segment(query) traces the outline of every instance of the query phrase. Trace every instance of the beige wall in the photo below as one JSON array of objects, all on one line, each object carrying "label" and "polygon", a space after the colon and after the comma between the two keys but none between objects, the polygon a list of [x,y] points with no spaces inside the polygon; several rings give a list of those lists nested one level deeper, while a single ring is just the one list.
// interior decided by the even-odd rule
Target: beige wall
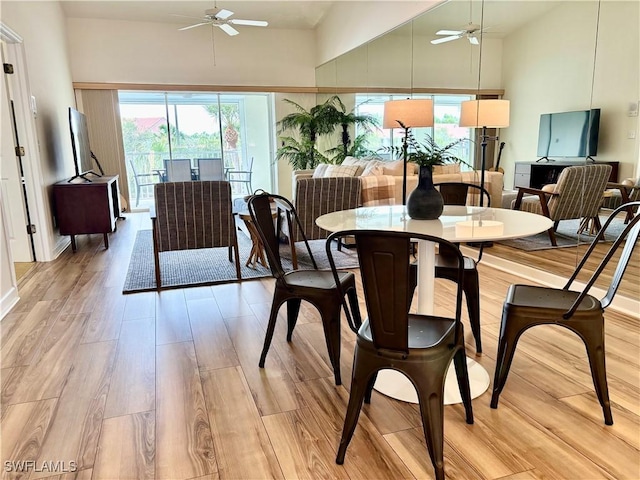
[{"label": "beige wall", "polygon": [[[501,137],[506,143],[501,165],[505,170],[505,188],[512,188],[515,161],[536,161],[539,116],[543,113],[601,108],[600,139],[597,160],[620,160],[620,178],[631,176],[637,171],[638,155],[638,117],[627,117],[626,111],[630,102],[637,102],[640,97],[639,78],[639,65],[638,2],[602,2],[599,23],[597,24],[597,2],[574,2],[555,9],[513,34],[504,39],[503,78],[506,99],[511,99],[511,123],[509,128],[502,130]],[[628,132],[635,132],[636,139],[627,139]],[[596,25],[598,30],[596,55]]]},{"label": "beige wall", "polygon": [[[68,122],[68,107],[74,106],[74,98],[67,46],[66,30],[66,22],[60,6],[57,2],[2,2],[2,21],[23,38],[26,55],[31,94],[35,97],[37,104],[36,125],[42,176],[42,187],[45,201],[51,196],[52,184],[74,174],[74,166]],[[52,206],[47,204],[43,213],[46,225],[37,225],[41,232],[46,231],[44,242],[49,247],[45,257],[38,260],[50,260],[64,245],[64,240],[55,233]]]},{"label": "beige wall", "polygon": [[410,20],[416,16],[443,2],[443,0],[413,1],[399,0],[401,1],[363,1],[335,2],[331,9],[327,13],[316,30],[316,64],[319,65],[335,58],[377,37]]},{"label": "beige wall", "polygon": [[[280,85],[315,86],[315,61],[314,38],[312,31],[250,28],[242,28],[241,34],[231,38],[219,29],[214,30],[214,42],[212,46],[211,28],[203,27],[179,32],[177,24],[70,18],[67,23],[73,82],[119,82],[163,84],[258,85],[276,86]],[[213,45],[215,45],[215,62],[214,66]]]}]

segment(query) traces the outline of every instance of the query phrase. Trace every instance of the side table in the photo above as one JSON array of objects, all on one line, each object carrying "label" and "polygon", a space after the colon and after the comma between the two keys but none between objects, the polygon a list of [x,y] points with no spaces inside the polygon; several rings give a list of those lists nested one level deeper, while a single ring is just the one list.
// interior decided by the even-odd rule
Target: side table
[{"label": "side table", "polygon": [[[243,221],[250,235],[252,245],[248,259],[245,266],[251,265],[254,269],[257,263],[261,264],[264,268],[269,268],[264,256],[264,246],[257,230],[248,211],[238,212],[238,217]],[[272,212],[272,218],[277,218],[277,212]]]}]

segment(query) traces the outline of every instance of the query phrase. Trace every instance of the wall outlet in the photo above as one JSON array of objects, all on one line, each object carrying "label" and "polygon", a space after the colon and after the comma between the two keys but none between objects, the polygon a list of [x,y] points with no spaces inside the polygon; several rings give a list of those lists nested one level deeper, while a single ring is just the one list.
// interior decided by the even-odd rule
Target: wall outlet
[{"label": "wall outlet", "polygon": [[639,102],[630,102],[629,105],[628,112],[628,116],[631,117],[637,117],[638,115],[639,106]]}]

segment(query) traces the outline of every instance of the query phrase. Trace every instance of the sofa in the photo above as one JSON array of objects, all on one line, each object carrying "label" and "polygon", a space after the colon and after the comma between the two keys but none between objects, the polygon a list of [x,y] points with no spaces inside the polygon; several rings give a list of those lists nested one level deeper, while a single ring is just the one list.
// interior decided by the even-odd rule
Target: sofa
[{"label": "sofa", "polygon": [[[402,204],[403,160],[383,161],[379,159],[360,159],[352,157],[347,157],[341,165],[320,164],[314,170],[298,170],[293,172],[293,186],[292,191],[296,193],[296,186],[299,179],[306,178],[325,178],[347,176],[360,178],[362,184],[361,193],[362,197],[360,202],[362,206],[377,205]],[[459,182],[479,184],[480,178],[480,171],[461,171],[459,164],[448,164],[440,166],[435,166],[433,170],[433,183],[454,182]],[[485,171],[485,188],[489,191],[492,206],[499,208],[502,204],[502,195],[504,182],[502,173]],[[410,162],[407,165],[407,195],[417,187],[419,166]]]}]

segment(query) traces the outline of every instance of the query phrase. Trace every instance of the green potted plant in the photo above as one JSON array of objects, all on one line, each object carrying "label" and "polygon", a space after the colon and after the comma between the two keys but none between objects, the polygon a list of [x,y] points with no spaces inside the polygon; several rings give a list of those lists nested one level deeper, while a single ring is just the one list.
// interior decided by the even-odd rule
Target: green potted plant
[{"label": "green potted plant", "polygon": [[[455,149],[468,139],[462,138],[451,142],[444,146],[439,146],[431,136],[425,135],[425,142],[420,142],[410,133],[406,141],[406,160],[419,166],[418,186],[412,191],[407,200],[407,214],[414,219],[429,220],[438,218],[442,213],[444,204],[441,194],[433,185],[433,166],[440,165],[458,163],[468,164],[456,155]],[[393,147],[389,149],[394,153],[404,153],[405,145],[401,147]]]},{"label": "green potted plant", "polygon": [[283,117],[277,124],[280,128],[280,134],[290,130],[299,132],[300,140],[291,137],[281,137],[282,145],[277,151],[276,156],[277,161],[283,158],[289,161],[293,168],[312,169],[325,158],[316,148],[316,141],[318,136],[331,133],[335,128],[336,110],[332,98],[325,102],[315,106],[308,110],[290,99],[283,100],[294,107],[296,111]]}]

